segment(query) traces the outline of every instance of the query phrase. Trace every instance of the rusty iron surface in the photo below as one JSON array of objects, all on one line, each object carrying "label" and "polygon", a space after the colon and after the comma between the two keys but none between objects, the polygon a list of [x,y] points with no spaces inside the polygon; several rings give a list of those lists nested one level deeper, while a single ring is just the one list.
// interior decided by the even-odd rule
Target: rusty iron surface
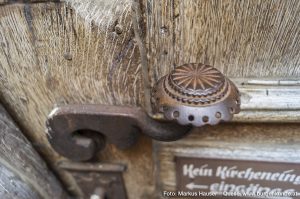
[{"label": "rusty iron surface", "polygon": [[86,163],[70,162],[64,161],[59,164],[59,167],[69,172],[73,176],[81,190],[81,194],[80,198],[85,199],[128,199],[123,179],[122,174],[126,169],[125,165],[119,164],[97,163]]},{"label": "rusty iron surface", "polygon": [[147,115],[145,111],[140,108],[134,107],[100,105],[99,105],[65,105],[67,106],[57,107],[51,112],[47,121],[47,128],[49,141],[55,150],[62,155],[70,159],[77,161],[90,160],[99,151],[105,147],[105,143],[108,142],[115,145],[121,149],[129,147],[135,143],[140,132],[145,134],[156,140],[167,141],[171,141],[179,139],[189,133],[191,126],[181,126],[175,123],[159,121],[153,119]]},{"label": "rusty iron surface", "polygon": [[170,74],[165,76],[160,79],[153,89],[151,100],[154,112],[162,113],[167,120],[175,120],[182,125],[192,124],[193,126],[200,127],[207,124],[214,125],[218,124],[221,121],[229,121],[233,118],[233,114],[240,113],[240,104],[241,104],[239,91],[235,85],[218,70],[211,66],[198,63],[191,63],[176,67]]}]

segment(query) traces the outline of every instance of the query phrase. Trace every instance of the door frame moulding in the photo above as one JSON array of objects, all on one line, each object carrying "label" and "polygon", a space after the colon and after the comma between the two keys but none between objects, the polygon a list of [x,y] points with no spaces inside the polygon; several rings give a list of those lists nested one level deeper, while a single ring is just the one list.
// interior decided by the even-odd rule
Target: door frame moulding
[{"label": "door frame moulding", "polygon": [[233,121],[240,122],[300,122],[300,81],[297,79],[289,79],[249,78],[232,78],[232,81],[237,85],[239,90],[241,94],[241,112],[235,116]]}]

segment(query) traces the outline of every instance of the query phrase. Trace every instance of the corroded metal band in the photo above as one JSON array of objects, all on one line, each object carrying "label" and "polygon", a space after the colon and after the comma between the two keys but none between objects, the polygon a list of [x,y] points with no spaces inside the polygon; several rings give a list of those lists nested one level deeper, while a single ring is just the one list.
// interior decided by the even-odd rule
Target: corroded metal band
[{"label": "corroded metal band", "polygon": [[240,112],[240,98],[239,93],[235,85],[219,71],[211,66],[200,64],[186,64],[176,68],[168,75],[161,78],[157,83],[152,91],[151,101],[155,112],[163,113],[166,119],[171,120],[177,120],[177,122],[184,125],[189,124],[196,126],[201,126],[207,124],[216,124],[223,120],[226,121],[232,120],[233,114]]}]

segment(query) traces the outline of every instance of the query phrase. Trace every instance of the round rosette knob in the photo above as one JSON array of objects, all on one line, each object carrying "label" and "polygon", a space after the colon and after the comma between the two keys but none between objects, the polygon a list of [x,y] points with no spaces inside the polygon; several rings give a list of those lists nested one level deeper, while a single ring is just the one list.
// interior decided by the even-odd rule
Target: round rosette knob
[{"label": "round rosette knob", "polygon": [[212,66],[199,63],[189,63],[177,67],[169,74],[160,78],[152,90],[151,95],[151,102],[154,113],[161,113],[166,120],[174,120],[183,125],[192,125],[198,127],[208,124],[215,125],[222,121],[228,121],[232,120],[234,114],[240,113],[240,104],[241,104],[239,91],[232,81],[225,77],[222,73]]}]

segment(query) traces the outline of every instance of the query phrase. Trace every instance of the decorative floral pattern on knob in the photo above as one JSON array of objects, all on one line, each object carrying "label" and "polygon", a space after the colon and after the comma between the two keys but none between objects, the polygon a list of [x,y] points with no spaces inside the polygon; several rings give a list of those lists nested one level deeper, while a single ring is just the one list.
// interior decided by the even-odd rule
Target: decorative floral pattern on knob
[{"label": "decorative floral pattern on knob", "polygon": [[216,125],[221,121],[227,121],[231,120],[234,114],[240,112],[240,96],[238,90],[234,84],[219,71],[215,68],[211,66],[198,63],[189,63],[191,64],[186,64],[176,67],[170,74],[163,77],[159,80],[153,89],[151,100],[154,112],[163,113],[165,118],[168,120],[174,120],[183,125],[191,124],[195,126],[202,126],[206,124]]},{"label": "decorative floral pattern on knob", "polygon": [[219,71],[212,67],[202,64],[187,64],[174,69],[170,76],[171,84],[180,92],[181,92],[193,95],[206,95],[214,92],[220,88],[224,83],[224,76]]}]

